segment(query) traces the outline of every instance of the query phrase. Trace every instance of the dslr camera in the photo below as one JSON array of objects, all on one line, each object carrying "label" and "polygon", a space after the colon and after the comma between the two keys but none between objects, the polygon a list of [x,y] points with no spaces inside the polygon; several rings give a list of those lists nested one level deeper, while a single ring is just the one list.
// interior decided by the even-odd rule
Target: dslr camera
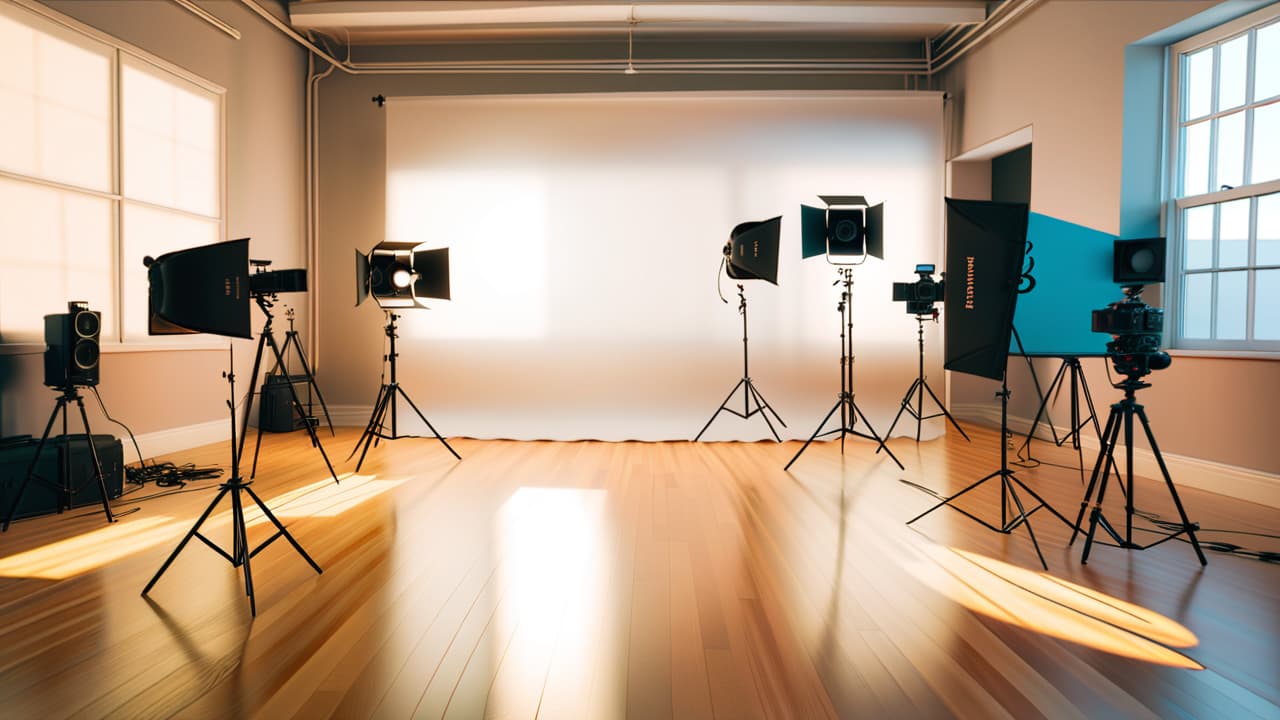
[{"label": "dslr camera", "polygon": [[893,301],[906,302],[906,313],[921,315],[934,312],[934,303],[943,300],[945,278],[936,281],[932,278],[935,271],[935,264],[917,264],[914,271],[920,276],[915,282],[901,283],[897,282],[893,283]]}]

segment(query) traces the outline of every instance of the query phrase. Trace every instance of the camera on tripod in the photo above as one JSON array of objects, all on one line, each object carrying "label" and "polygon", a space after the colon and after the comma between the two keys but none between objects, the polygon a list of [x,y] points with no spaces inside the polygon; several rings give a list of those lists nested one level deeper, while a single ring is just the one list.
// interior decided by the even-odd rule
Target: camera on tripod
[{"label": "camera on tripod", "polygon": [[1092,311],[1092,331],[1112,335],[1112,340],[1105,345],[1116,372],[1134,379],[1171,366],[1171,358],[1168,353],[1160,351],[1164,314],[1163,309],[1149,306],[1140,298],[1144,287],[1143,282],[1164,282],[1164,237],[1138,240],[1117,240],[1115,246],[1114,281],[1128,283],[1122,287],[1125,300],[1109,304],[1107,308]]},{"label": "camera on tripod", "polygon": [[935,264],[917,264],[914,271],[919,275],[918,281],[907,283],[893,282],[893,301],[906,302],[906,313],[919,315],[928,314],[934,312],[934,303],[942,300],[944,289],[945,278],[935,281],[932,276],[935,271]]},{"label": "camera on tripod", "polygon": [[282,293],[306,291],[306,269],[268,270],[264,269],[271,265],[272,261],[250,259],[250,264],[255,269],[249,278],[250,289],[252,295],[271,295]]}]

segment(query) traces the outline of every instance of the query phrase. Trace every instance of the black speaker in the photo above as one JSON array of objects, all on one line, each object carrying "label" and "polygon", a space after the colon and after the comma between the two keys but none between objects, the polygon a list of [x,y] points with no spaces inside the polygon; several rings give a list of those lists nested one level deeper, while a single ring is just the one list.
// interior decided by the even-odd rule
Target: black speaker
[{"label": "black speaker", "polygon": [[1116,240],[1114,246],[1114,258],[1113,281],[1122,284],[1143,284],[1165,282],[1165,237],[1143,239]]},{"label": "black speaker", "polygon": [[832,255],[861,255],[864,251],[864,239],[865,217],[863,209],[829,208],[827,220],[828,235],[828,253]]},{"label": "black speaker", "polygon": [[68,313],[45,316],[45,341],[48,347],[45,353],[45,384],[50,387],[59,388],[96,385],[99,381],[101,314],[88,309],[88,303],[81,301],[68,302]]}]

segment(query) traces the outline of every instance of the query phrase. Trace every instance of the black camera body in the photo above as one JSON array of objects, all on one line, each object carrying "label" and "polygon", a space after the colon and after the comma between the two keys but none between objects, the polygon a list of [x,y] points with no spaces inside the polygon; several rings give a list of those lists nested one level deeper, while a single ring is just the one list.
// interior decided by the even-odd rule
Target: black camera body
[{"label": "black camera body", "polygon": [[1167,368],[1172,363],[1169,354],[1160,350],[1164,313],[1163,309],[1149,306],[1140,297],[1142,286],[1124,286],[1125,300],[1110,304],[1107,308],[1092,311],[1092,331],[1110,334],[1113,338],[1106,346],[1109,357],[1117,373],[1133,378],[1148,375],[1151,371]]},{"label": "black camera body", "polygon": [[271,271],[263,269],[272,263],[268,260],[250,260],[250,264],[254,266],[255,272],[250,275],[249,280],[251,295],[272,295],[280,293],[297,292],[306,292],[306,269],[292,269]]},{"label": "black camera body", "polygon": [[893,301],[906,302],[906,313],[911,314],[927,314],[933,311],[934,303],[943,300],[945,278],[936,281],[932,278],[936,266],[932,264],[918,264],[915,270],[919,276],[918,281],[907,283],[893,282]]}]

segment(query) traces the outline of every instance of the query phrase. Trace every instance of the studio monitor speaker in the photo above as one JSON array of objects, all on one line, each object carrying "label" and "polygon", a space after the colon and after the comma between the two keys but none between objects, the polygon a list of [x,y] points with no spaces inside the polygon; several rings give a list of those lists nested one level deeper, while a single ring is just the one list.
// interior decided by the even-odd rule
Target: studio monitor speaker
[{"label": "studio monitor speaker", "polygon": [[45,353],[45,385],[56,388],[97,385],[99,379],[101,316],[99,312],[88,310],[88,302],[75,301],[68,303],[68,313],[45,316],[45,341],[48,347]]}]

